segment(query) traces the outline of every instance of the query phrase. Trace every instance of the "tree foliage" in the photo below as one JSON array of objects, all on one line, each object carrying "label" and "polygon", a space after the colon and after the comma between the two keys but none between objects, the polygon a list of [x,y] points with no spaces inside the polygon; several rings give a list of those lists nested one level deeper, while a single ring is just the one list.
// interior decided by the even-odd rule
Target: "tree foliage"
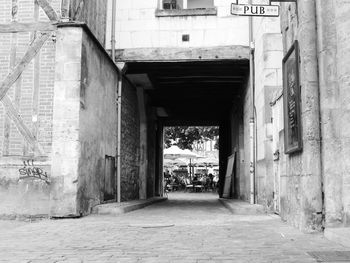
[{"label": "tree foliage", "polygon": [[[172,127],[165,127],[165,136],[164,141],[166,149],[172,145],[172,144],[176,144],[179,148],[184,149],[188,149],[192,150],[194,142],[203,142],[207,140],[211,140],[216,139],[219,135],[219,127],[215,126],[176,126]],[[218,149],[218,140],[214,148]]]}]

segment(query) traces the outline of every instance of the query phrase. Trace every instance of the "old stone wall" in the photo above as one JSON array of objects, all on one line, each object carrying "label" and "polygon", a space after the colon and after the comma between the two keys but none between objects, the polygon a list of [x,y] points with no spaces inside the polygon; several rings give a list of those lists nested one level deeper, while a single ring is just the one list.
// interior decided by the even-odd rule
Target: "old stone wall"
[{"label": "old stone wall", "polygon": [[350,9],[350,3],[345,1],[341,2],[330,0],[332,1],[316,1],[317,14],[318,46],[319,79],[320,89],[320,105],[321,121],[322,143],[322,170],[324,182],[324,194],[325,224],[326,227],[350,226],[350,198],[349,154],[350,144],[348,128],[349,110],[349,101],[350,95],[348,90],[350,85],[349,79],[350,73],[350,47],[349,43],[350,25],[350,20],[348,16]]},{"label": "old stone wall", "polygon": [[281,30],[283,34],[284,53],[285,55],[295,40],[298,40],[300,48],[300,68],[299,72],[300,78],[301,106],[301,119],[303,151],[287,155],[286,158],[286,174],[281,175],[281,217],[294,225],[305,231],[321,230],[322,224],[322,188],[320,134],[319,95],[318,76],[316,19],[315,1],[308,1],[304,0],[297,3],[289,3],[281,4],[282,9],[281,18]]},{"label": "old stone wall", "polygon": [[139,165],[140,143],[140,127],[138,103],[136,88],[129,83],[126,79],[124,79],[122,93],[122,117],[121,130],[122,128],[121,147],[121,195],[122,201],[139,199]]},{"label": "old stone wall", "polygon": [[[350,91],[349,93],[350,82],[350,20],[348,15],[350,11],[350,1],[336,1],[334,7],[335,7],[337,40],[337,73],[342,111],[340,122],[343,124],[341,131],[343,154],[342,162],[344,166],[342,173],[343,174],[342,183],[343,181],[342,190],[342,202],[343,206],[342,217],[342,225],[349,227],[350,225],[350,172],[349,174],[350,166],[349,158],[350,154],[350,134],[348,126],[350,115]],[[327,163],[331,163],[329,159]],[[327,188],[327,190],[331,190],[331,188]]]},{"label": "old stone wall", "polygon": [[[77,209],[85,213],[89,212],[91,207],[104,201],[109,185],[114,182],[115,172],[110,179],[108,172],[115,167],[114,162],[110,164],[108,158],[116,156],[117,111],[116,98],[118,79],[118,71],[116,67],[104,51],[100,49],[87,33],[83,32],[82,45],[81,81],[80,96],[79,136],[80,148],[78,189],[77,200],[78,200]],[[111,187],[115,189],[115,184]],[[114,191],[108,194],[116,193]],[[113,166],[112,169],[109,165]]]}]

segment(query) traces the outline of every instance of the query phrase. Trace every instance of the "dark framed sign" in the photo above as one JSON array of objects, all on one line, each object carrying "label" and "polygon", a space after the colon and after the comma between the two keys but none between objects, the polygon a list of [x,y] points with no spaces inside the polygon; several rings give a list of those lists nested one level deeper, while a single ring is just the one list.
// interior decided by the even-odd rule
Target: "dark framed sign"
[{"label": "dark framed sign", "polygon": [[302,150],[302,133],[300,107],[300,95],[299,72],[299,48],[298,41],[295,41],[283,59],[283,91],[284,113],[284,127],[285,149],[285,153],[288,154]]}]

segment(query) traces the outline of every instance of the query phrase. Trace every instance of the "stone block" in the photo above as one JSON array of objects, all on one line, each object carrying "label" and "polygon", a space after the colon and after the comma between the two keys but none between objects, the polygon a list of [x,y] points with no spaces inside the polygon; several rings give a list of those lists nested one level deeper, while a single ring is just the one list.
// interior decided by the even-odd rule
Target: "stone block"
[{"label": "stone block", "polygon": [[269,68],[278,69],[282,67],[282,60],[283,56],[282,51],[265,51],[264,54],[264,66],[265,68]]},{"label": "stone block", "polygon": [[261,78],[260,84],[264,85],[265,86],[279,86],[278,83],[281,82],[278,78],[280,78],[283,76],[278,76],[278,69],[264,68],[261,75],[262,80]]},{"label": "stone block", "polygon": [[129,19],[129,9],[126,9],[118,8],[118,3],[121,2],[128,2],[126,1],[118,1],[117,3],[116,20],[119,21],[124,21]]},{"label": "stone block", "polygon": [[150,20],[154,19],[155,15],[155,9],[153,8],[144,8],[139,10],[140,14],[140,19],[145,20]]},{"label": "stone block", "polygon": [[[324,107],[322,107],[321,114],[321,118],[322,136],[323,140],[327,140],[329,141],[333,140],[335,141],[339,139],[341,135],[341,131],[345,124],[343,124],[341,120],[342,110],[340,109],[328,109]],[[323,106],[323,104],[320,105]]]},{"label": "stone block", "polygon": [[149,8],[153,8],[156,9],[158,4],[157,0],[150,0],[146,1],[140,0],[131,0],[131,9]]},{"label": "stone block", "polygon": [[128,0],[130,1],[126,0],[122,0],[124,1],[117,1],[116,9],[119,10],[128,10],[132,8],[132,3],[133,5],[132,1]]},{"label": "stone block", "polygon": [[81,49],[82,29],[78,27],[72,28],[74,27],[70,28],[60,28],[57,33],[56,39],[56,63],[59,62],[64,62],[68,59],[71,61],[79,61],[81,57]]},{"label": "stone block", "polygon": [[341,133],[341,137],[346,139],[350,138],[350,131],[349,127],[350,115],[350,110],[342,110],[340,120],[341,125],[342,123]]},{"label": "stone block", "polygon": [[[202,30],[195,30],[190,32],[190,37],[189,46],[194,47],[199,47],[203,44],[204,38],[204,31]],[[180,38],[181,42],[183,41]]]},{"label": "stone block", "polygon": [[117,41],[116,46],[119,49],[128,48],[132,47],[131,34],[132,33],[125,31],[126,32],[122,31],[123,32],[117,32],[117,39],[120,41]]},{"label": "stone block", "polygon": [[160,31],[159,35],[160,39],[159,41],[160,45],[161,46],[168,47],[172,47],[176,46],[178,41],[177,37],[177,33],[175,32],[164,31]]},{"label": "stone block", "polygon": [[65,62],[64,65],[63,80],[74,81],[79,81],[81,78],[81,74],[80,76],[81,70],[81,63],[79,62]]},{"label": "stone block", "polygon": [[131,41],[134,48],[151,47],[152,47],[152,36],[149,31],[140,31],[138,32],[132,32],[131,35]]},{"label": "stone block", "polygon": [[[282,34],[278,33],[267,33],[263,34],[263,47],[265,52],[268,51],[280,51],[280,58],[282,62],[282,56],[283,56],[282,52],[283,52],[282,38]],[[266,32],[270,32],[272,31],[268,31]]]},{"label": "stone block", "polygon": [[139,20],[140,18],[140,10],[138,9],[130,9],[129,11],[128,20]]}]

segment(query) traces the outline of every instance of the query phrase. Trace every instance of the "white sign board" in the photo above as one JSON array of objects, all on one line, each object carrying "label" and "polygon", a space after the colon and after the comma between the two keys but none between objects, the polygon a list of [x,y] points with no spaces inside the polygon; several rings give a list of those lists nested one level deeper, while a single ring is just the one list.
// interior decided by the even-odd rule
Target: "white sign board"
[{"label": "white sign board", "polygon": [[255,16],[274,17],[278,17],[279,15],[279,6],[277,5],[240,5],[232,3],[231,6],[231,13],[232,15],[251,16]]}]

